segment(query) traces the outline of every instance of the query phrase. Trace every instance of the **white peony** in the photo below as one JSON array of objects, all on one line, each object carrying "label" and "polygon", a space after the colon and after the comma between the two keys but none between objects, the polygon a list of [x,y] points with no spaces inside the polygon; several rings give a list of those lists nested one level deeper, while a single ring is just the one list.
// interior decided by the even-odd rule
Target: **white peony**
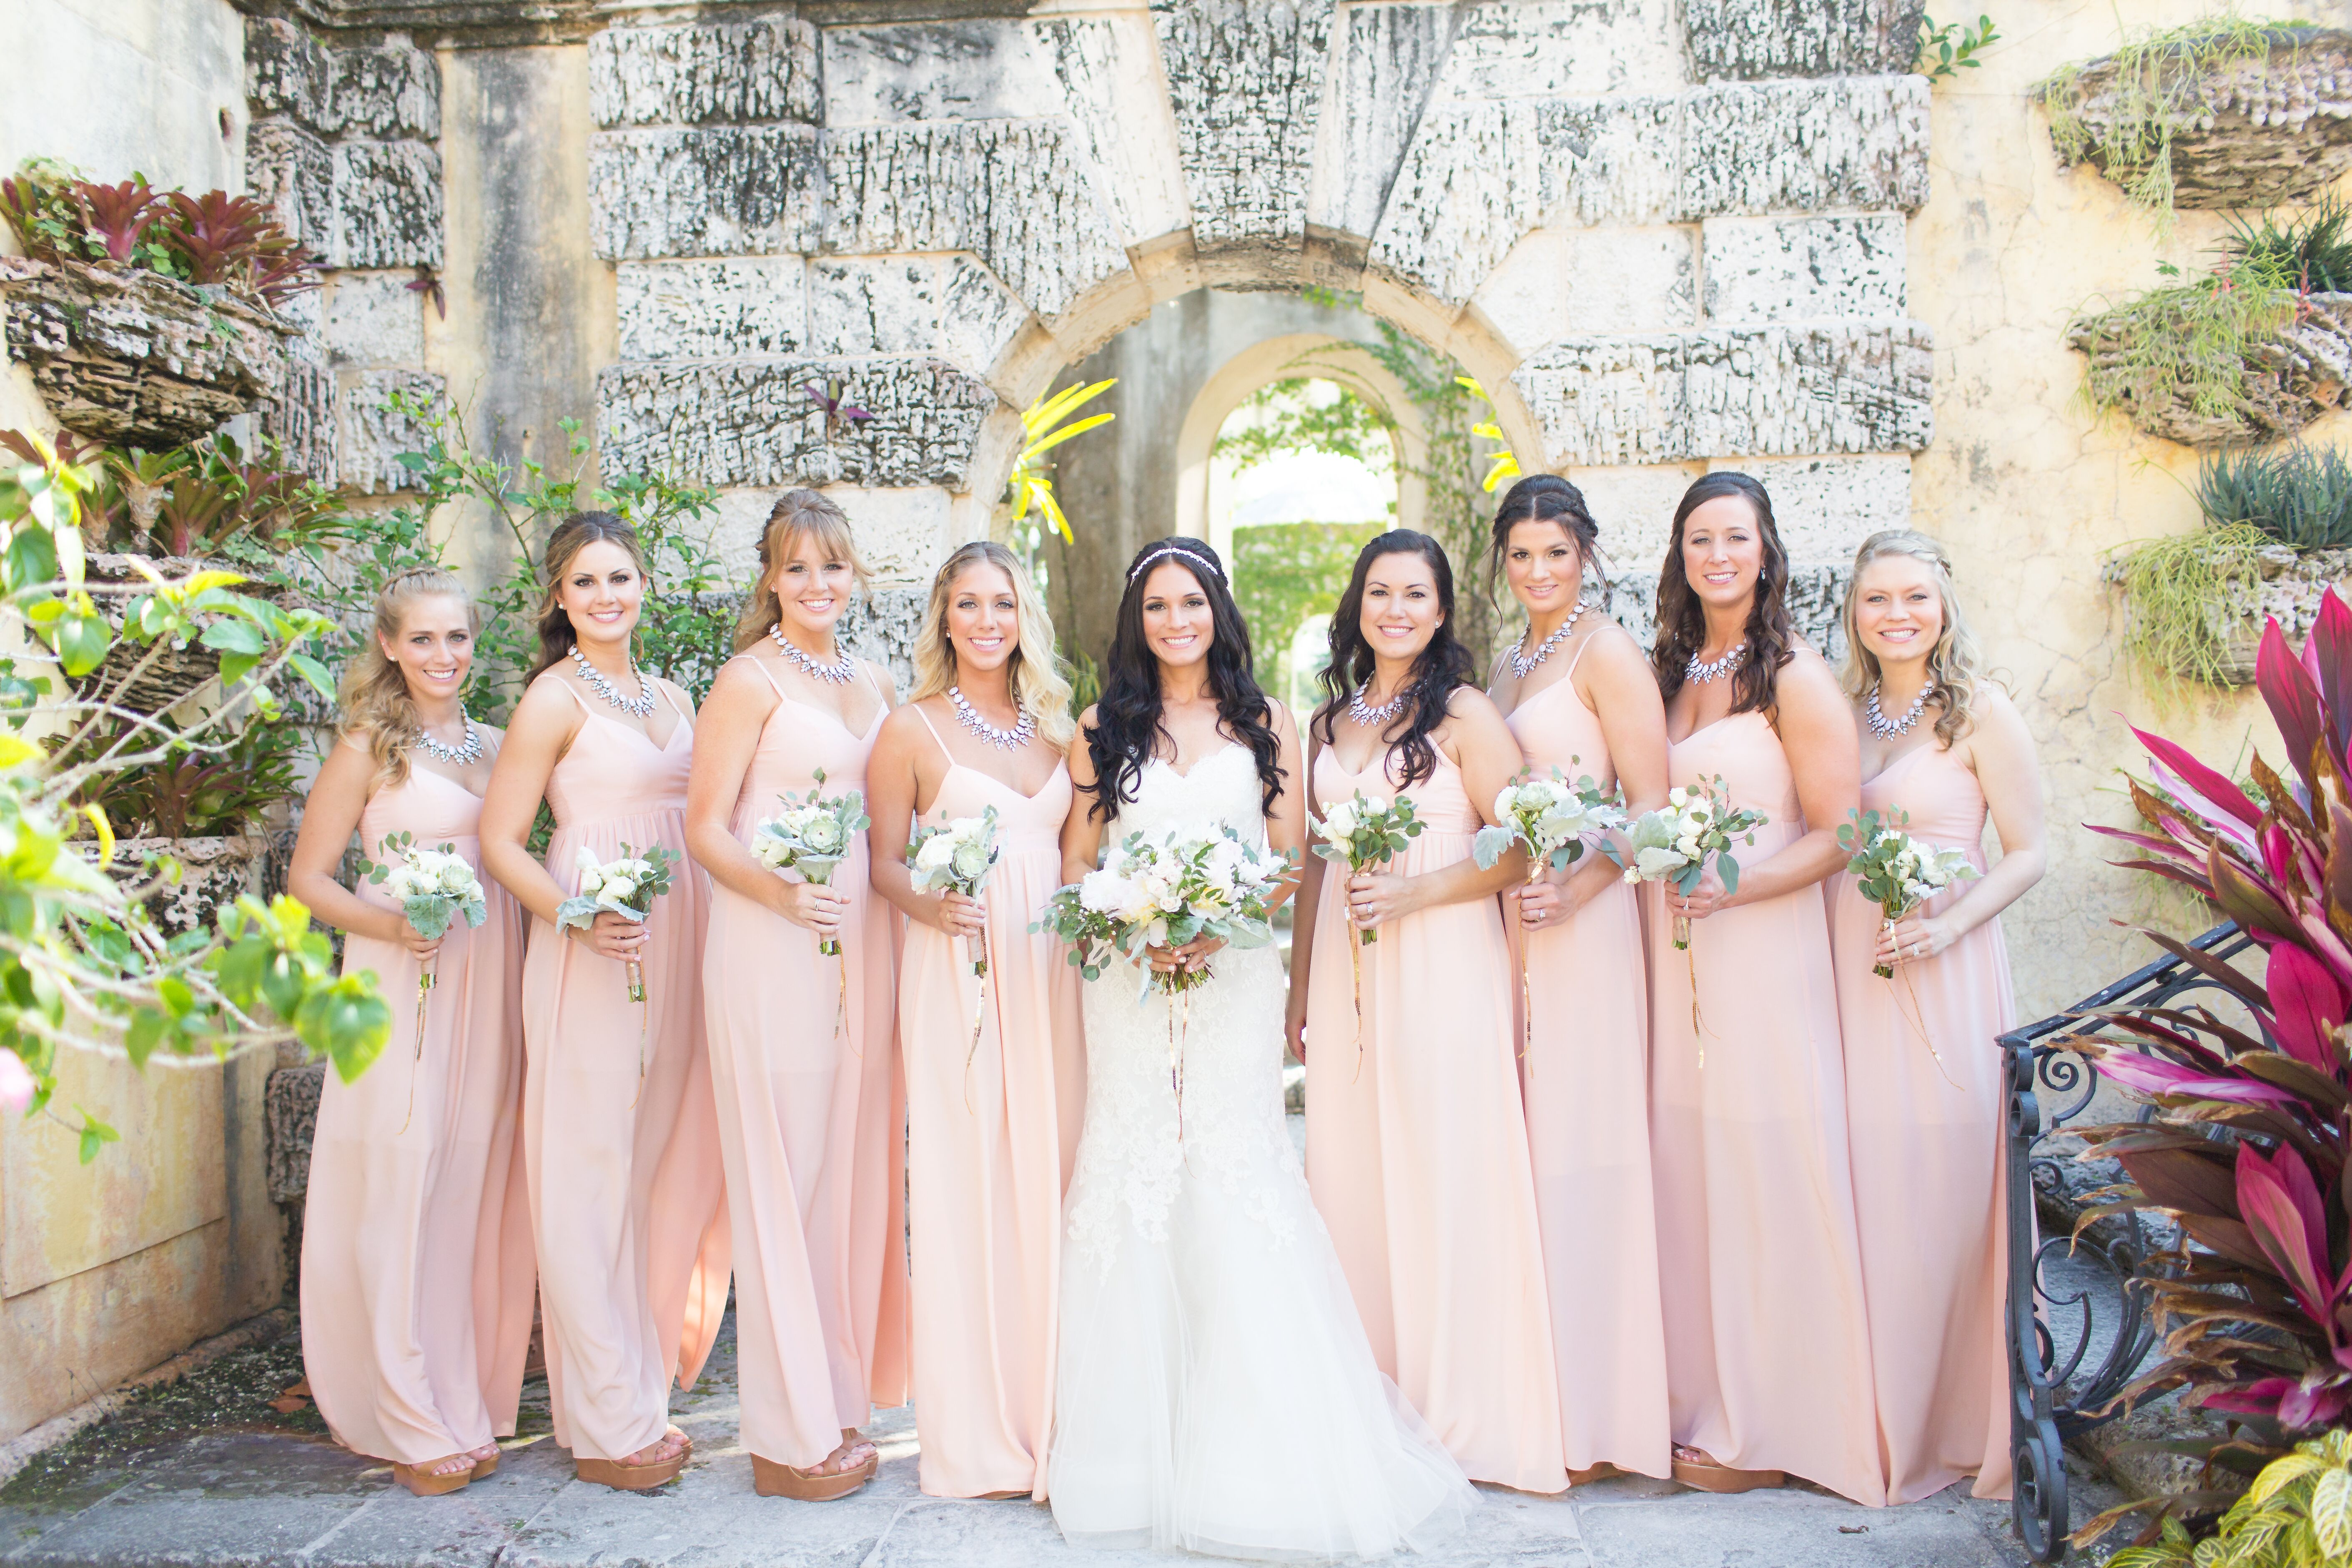
[{"label": "white peony", "polygon": [[1134,890],[1131,885],[1115,870],[1105,868],[1088,872],[1079,883],[1079,901],[1084,908],[1095,913],[1114,916],[1134,900]]},{"label": "white peony", "polygon": [[957,848],[953,835],[940,832],[925,839],[917,853],[915,863],[918,869],[929,872],[944,868],[951,863]]}]

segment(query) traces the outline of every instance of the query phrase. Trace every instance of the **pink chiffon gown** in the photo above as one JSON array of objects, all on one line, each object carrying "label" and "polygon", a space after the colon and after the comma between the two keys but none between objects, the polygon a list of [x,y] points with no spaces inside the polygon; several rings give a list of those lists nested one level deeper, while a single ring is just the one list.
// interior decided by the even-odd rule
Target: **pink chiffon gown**
[{"label": "pink chiffon gown", "polygon": [[701,968],[708,906],[707,879],[685,856],[684,805],[692,745],[690,721],[681,713],[663,747],[635,727],[596,710],[570,682],[544,674],[581,703],[586,720],[546,787],[556,824],[547,869],[567,897],[576,890],[581,847],[603,861],[659,845],[677,855],[670,891],[653,902],[641,959],[646,1002],[629,1001],[625,965],[533,919],[523,977],[523,1030],[529,1058],[523,1133],[541,1275],[541,1320],[556,1441],[580,1458],[621,1459],[662,1439],[667,1426],[667,1385],[698,1378],[723,1315],[729,1281],[729,1228],[703,1013]]},{"label": "pink chiffon gown", "polygon": [[[1891,982],[1873,973],[1881,912],[1843,873],[1833,881],[1830,925],[1845,1048],[1846,1101],[1882,1456],[1891,1503],[1917,1500],[1974,1474],[1976,1497],[2008,1498],[2011,1485],[2008,1361],[2005,1343],[2006,1225],[2004,1061],[1994,1039],[2016,1021],[2000,923],[1989,921],[1933,958],[1897,963]],[[1910,833],[1938,847],[1964,849],[1981,874],[1987,804],[1973,771],[1932,740],[1900,755],[1862,789],[1865,809],[1907,811]],[[1965,893],[1967,882],[1927,901],[1926,913],[1937,913]]]},{"label": "pink chiffon gown", "polygon": [[[1648,1124],[1648,977],[1635,889],[1614,879],[1565,921],[1528,933],[1508,900],[1503,906],[1516,965],[1525,948],[1525,1002],[1517,1013],[1523,1030],[1521,1083],[1548,1283],[1567,1465],[1579,1471],[1604,1463],[1660,1479],[1670,1473],[1668,1390]],[[1606,790],[1616,779],[1601,722],[1572,686],[1573,664],[1557,681],[1522,701],[1507,718],[1533,777],[1591,778]]]},{"label": "pink chiffon gown", "polygon": [[[1517,1075],[1513,966],[1496,900],[1483,899],[1423,910],[1381,927],[1375,943],[1361,947],[1361,1054],[1349,950],[1360,939],[1345,916],[1345,866],[1326,867],[1314,929],[1307,1010],[1307,1175],[1315,1205],[1329,1230],[1377,1362],[1472,1479],[1547,1493],[1567,1487],[1558,1379],[1528,1132]],[[1357,793],[1411,795],[1425,828],[1392,868],[1412,876],[1467,858],[1479,821],[1455,764],[1439,752],[1434,775],[1398,792],[1376,765],[1354,775],[1324,747],[1312,768],[1318,814]]]},{"label": "pink chiffon gown", "polygon": [[[841,1429],[865,1426],[874,1405],[904,1404],[907,1370],[903,1098],[895,1050],[894,910],[870,889],[866,840],[858,835],[831,880],[847,899],[839,958],[819,954],[816,934],[715,883],[701,975],[731,1229],[742,1445],[756,1456],[803,1469],[818,1464],[839,1445]],[[827,711],[790,698],[759,659],[750,659],[779,698],[761,731],[737,803],[730,828],[747,845],[759,820],[778,812],[784,794],[862,792],[879,710],[861,736]]]},{"label": "pink chiffon gown", "polygon": [[[1655,884],[1644,888],[1652,989],[1652,1140],[1674,1438],[1738,1469],[1780,1469],[1869,1505],[1884,1503],[1847,1133],[1842,1047],[1822,889],[1813,885],[1693,921],[1688,951],[1672,947],[1673,922]],[[1764,714],[1751,710],[1703,727],[1670,749],[1670,781],[1678,786],[1722,776],[1734,805],[1763,810],[1770,821],[1735,853],[1744,868],[1759,864],[1805,832],[1792,773],[1780,739]]]},{"label": "pink chiffon gown", "polygon": [[1001,856],[984,888],[988,973],[984,999],[961,938],[909,920],[899,985],[899,1037],[906,1062],[912,1292],[913,1384],[922,1491],[962,1499],[1015,1490],[1045,1500],[1056,1361],[1062,1208],[1084,1120],[1086,1077],[1079,975],[1056,936],[1028,930],[1061,878],[1060,832],[1075,799],[1071,780],[1060,766],[1034,797],[949,757],[949,770],[924,824],[998,813]]},{"label": "pink chiffon gown", "polygon": [[[342,972],[373,971],[392,1011],[392,1034],[380,1058],[352,1084],[326,1072],[311,1154],[301,1257],[301,1334],[306,1376],[335,1439],[361,1455],[415,1466],[464,1452],[513,1432],[533,1309],[533,1262],[523,1165],[517,1150],[523,1065],[517,979],[522,953],[519,905],[485,875],[488,921],[477,929],[458,919],[441,941],[420,1044],[415,1001],[421,965],[403,944],[348,935]],[[405,830],[425,849],[449,846],[479,871],[479,799],[457,781],[412,764],[405,781],[375,791],[359,825],[365,853],[381,860],[385,836]],[[382,908],[398,906],[363,880],[357,896]]]}]

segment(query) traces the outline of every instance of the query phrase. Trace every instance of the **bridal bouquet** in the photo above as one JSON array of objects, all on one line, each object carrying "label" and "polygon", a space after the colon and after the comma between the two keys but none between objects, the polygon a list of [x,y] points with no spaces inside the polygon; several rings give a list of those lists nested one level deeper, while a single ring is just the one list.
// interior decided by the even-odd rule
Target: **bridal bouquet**
[{"label": "bridal bouquet", "polygon": [[[1740,867],[1730,851],[1735,839],[1753,847],[1755,831],[1769,822],[1766,813],[1730,805],[1727,784],[1720,777],[1670,790],[1667,807],[1646,813],[1633,822],[1627,835],[1633,858],[1625,867],[1625,882],[1671,882],[1685,898],[1698,886],[1712,858],[1727,892],[1736,892]],[[1676,916],[1672,939],[1676,949],[1687,949],[1691,936],[1688,917]]]},{"label": "bridal bouquet", "polygon": [[[1409,840],[1424,831],[1410,796],[1399,795],[1391,802],[1358,792],[1349,799],[1331,806],[1321,820],[1311,825],[1315,835],[1323,841],[1313,846],[1315,853],[1336,864],[1346,864],[1351,876],[1404,851]],[[1358,933],[1360,946],[1378,941],[1377,928],[1366,928]]]},{"label": "bridal bouquet", "polygon": [[[414,835],[404,831],[386,835],[377,852],[400,857],[397,865],[362,859],[362,868],[368,882],[399,902],[409,924],[423,937],[438,941],[460,917],[469,928],[479,928],[488,919],[486,893],[473,868],[447,844],[431,849],[416,847]],[[417,988],[415,1052],[421,1062],[428,996],[436,983],[435,966],[428,962],[420,968]]]},{"label": "bridal bouquet", "polygon": [[[1838,843],[1851,854],[1845,869],[1856,879],[1859,891],[1877,904],[1888,929],[1958,880],[1979,875],[1963,849],[1937,847],[1907,833],[1907,814],[1856,810],[1838,831]],[[1885,979],[1895,978],[1891,965],[1876,964],[1873,973]]]},{"label": "bridal bouquet", "polygon": [[[978,898],[1002,852],[997,841],[998,813],[990,805],[981,817],[956,818],[937,826],[917,826],[910,838],[908,862],[912,884],[918,890],[930,892],[951,890],[969,898]],[[984,935],[967,935],[965,941],[972,974],[984,979],[988,972]]]},{"label": "bridal bouquet", "polygon": [[[1482,828],[1474,838],[1473,858],[1482,869],[1493,868],[1515,845],[1525,848],[1529,858],[1526,884],[1531,887],[1549,869],[1563,869],[1581,857],[1587,841],[1623,826],[1627,819],[1617,789],[1603,792],[1588,774],[1570,784],[1556,768],[1548,781],[1524,774],[1498,795],[1493,809],[1497,825]],[[1522,975],[1523,1061],[1532,1036],[1532,1006],[1528,971],[1528,945],[1523,937],[1518,945]]]},{"label": "bridal bouquet", "polygon": [[[599,914],[608,910],[640,924],[648,918],[653,899],[671,890],[671,868],[681,858],[659,845],[640,853],[625,842],[618,858],[601,862],[584,845],[578,849],[579,891],[558,905],[557,931],[576,925],[586,931]],[[641,963],[632,959],[626,964],[629,1002],[642,1004],[647,1001]]]},{"label": "bridal bouquet", "polygon": [[[830,798],[820,796],[825,775],[821,768],[814,775],[814,785],[803,799],[786,793],[781,798],[786,809],[776,816],[761,819],[755,825],[751,849],[761,864],[779,874],[796,870],[809,883],[828,886],[835,869],[848,853],[854,834],[866,828],[869,822],[857,790]],[[838,956],[843,950],[836,937],[821,940],[818,952],[826,956]]]},{"label": "bridal bouquet", "polygon": [[[1289,861],[1245,843],[1230,827],[1213,833],[1172,831],[1131,834],[1109,852],[1100,868],[1051,894],[1034,931],[1052,931],[1072,945],[1070,959],[1089,981],[1097,978],[1113,951],[1138,963],[1151,946],[1180,946],[1207,934],[1239,949],[1272,944],[1271,914]],[[1197,988],[1212,977],[1208,968],[1201,966],[1148,977],[1144,992],[1179,993]]]}]

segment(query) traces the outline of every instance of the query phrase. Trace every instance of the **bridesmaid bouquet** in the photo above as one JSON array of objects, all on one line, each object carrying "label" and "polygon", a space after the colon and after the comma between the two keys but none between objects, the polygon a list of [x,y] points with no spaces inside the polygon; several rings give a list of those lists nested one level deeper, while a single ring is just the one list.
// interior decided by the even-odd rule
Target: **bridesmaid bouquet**
[{"label": "bridesmaid bouquet", "polygon": [[[387,835],[379,846],[379,853],[399,856],[398,865],[362,859],[362,869],[368,882],[399,901],[409,925],[428,940],[439,940],[460,917],[469,928],[479,928],[488,919],[486,893],[473,868],[446,843],[436,849],[417,848],[414,835],[403,830]],[[428,997],[436,982],[431,963],[422,966],[418,976],[415,1053],[420,1062]],[[410,1108],[413,1114],[414,1081],[412,1078]]]},{"label": "bridesmaid bouquet", "polygon": [[[653,899],[671,890],[671,868],[681,858],[659,845],[639,853],[624,842],[619,858],[601,863],[584,845],[578,849],[579,892],[558,905],[558,932],[571,926],[590,928],[599,913],[610,910],[640,924],[648,918]],[[629,1002],[642,1004],[647,1000],[641,963],[633,959],[626,963]]]},{"label": "bridesmaid bouquet", "polygon": [[[814,784],[804,799],[787,793],[781,797],[786,810],[755,824],[751,849],[762,865],[780,874],[793,869],[812,884],[828,885],[838,864],[847,854],[855,834],[869,826],[860,792],[851,791],[838,796],[822,797],[824,772],[820,768],[814,775]],[[823,955],[838,956],[843,952],[837,937],[821,940],[818,950]]]},{"label": "bridesmaid bouquet", "polygon": [[[1755,831],[1768,824],[1769,816],[1760,811],[1732,805],[1722,777],[1670,790],[1667,807],[1644,814],[1633,822],[1627,836],[1633,857],[1629,865],[1608,845],[1602,848],[1625,868],[1623,879],[1628,882],[1672,882],[1685,898],[1698,886],[1711,858],[1727,892],[1736,892],[1740,867],[1729,849],[1736,839],[1753,847]],[[1672,938],[1676,950],[1688,949],[1690,938],[1689,918],[1676,916]]]},{"label": "bridesmaid bouquet", "polygon": [[[1419,836],[1424,828],[1409,796],[1400,795],[1391,802],[1358,792],[1349,799],[1331,806],[1321,820],[1311,825],[1315,835],[1324,841],[1312,846],[1315,853],[1336,864],[1346,864],[1351,876],[1404,851],[1410,839]],[[1359,932],[1360,945],[1368,945],[1379,940],[1377,928],[1365,928]]]},{"label": "bridesmaid bouquet", "polygon": [[[968,898],[978,898],[1002,851],[997,842],[998,813],[989,805],[982,816],[952,819],[940,826],[916,827],[909,842],[908,862],[913,885],[919,890],[929,892],[951,890]],[[967,954],[974,975],[984,979],[988,973],[984,935],[966,935]]]},{"label": "bridesmaid bouquet", "polygon": [[[1962,849],[1937,847],[1907,833],[1907,814],[1893,810],[1883,818],[1879,812],[1855,810],[1837,833],[1839,844],[1851,854],[1845,869],[1856,879],[1860,891],[1877,904],[1888,929],[1958,880],[1979,875]],[[1874,973],[1892,981],[1895,972],[1890,964],[1875,964]]]},{"label": "bridesmaid bouquet", "polygon": [[[1473,842],[1473,858],[1482,869],[1492,868],[1515,845],[1526,847],[1529,861],[1526,882],[1531,887],[1549,869],[1563,869],[1581,857],[1587,841],[1623,826],[1627,820],[1618,791],[1603,792],[1589,775],[1580,777],[1572,786],[1556,768],[1549,781],[1524,774],[1497,795],[1493,811],[1497,825],[1480,829]],[[1523,936],[1519,943],[1522,973],[1523,1061],[1531,1040],[1532,1013],[1528,944]]]}]

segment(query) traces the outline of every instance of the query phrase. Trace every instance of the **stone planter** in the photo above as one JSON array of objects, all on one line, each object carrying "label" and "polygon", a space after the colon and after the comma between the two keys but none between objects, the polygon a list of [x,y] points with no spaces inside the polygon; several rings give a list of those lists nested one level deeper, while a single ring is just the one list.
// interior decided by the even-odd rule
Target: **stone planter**
[{"label": "stone planter", "polygon": [[[2328,28],[2281,27],[2270,30],[2267,58],[2238,60],[2200,71],[2184,96],[2189,106],[2168,128],[2175,205],[2192,208],[2260,208],[2311,198],[2330,186],[2352,166],[2352,33]],[[2090,136],[2083,159],[2107,174],[2107,144],[2118,120],[2117,58],[2112,55],[2087,63],[2063,79],[2043,84],[2040,96],[2053,109],[2071,109]],[[2171,73],[2196,68],[2177,56],[2158,68]],[[2070,149],[2059,142],[2062,162]]]},{"label": "stone planter", "polygon": [[[179,862],[184,874],[177,886],[163,888],[147,904],[159,927],[169,935],[213,929],[218,910],[243,894],[259,892],[261,869],[269,846],[266,836],[239,836],[182,838],[143,838],[118,840],[112,874],[124,882],[139,878],[145,860],[152,856],[168,856]],[[95,856],[95,846],[81,840],[82,852]]]},{"label": "stone planter", "polygon": [[[180,647],[116,641],[99,668],[76,684],[82,694],[112,693],[120,681],[152,653],[156,657],[130,686],[114,699],[117,704],[153,714],[172,708],[212,681],[218,674],[218,654],[193,640]],[[141,585],[147,582],[142,565],[171,580],[204,568],[225,567],[225,563],[182,558],[159,558],[124,553],[95,553],[86,558],[86,579],[94,584]],[[111,630],[120,635],[129,607],[137,595],[108,595],[98,601]],[[253,597],[278,600],[281,591],[268,584],[250,580],[236,585],[232,591]]]},{"label": "stone planter", "polygon": [[[2275,617],[2290,644],[2299,646],[2317,618],[2322,597],[2328,588],[2352,583],[2352,549],[2300,552],[2279,543],[2260,552],[2261,584],[2251,603],[2212,605],[2210,626],[2224,650],[2220,662],[2221,685],[2241,687],[2253,683],[2260,642],[2267,622]],[[2109,565],[2107,580],[2120,584],[2116,566]]]},{"label": "stone planter", "polygon": [[[2295,319],[2267,342],[2254,344],[2247,353],[2247,373],[2235,410],[2222,416],[2194,409],[2186,390],[2179,386],[2125,391],[2116,406],[2143,433],[2192,446],[2265,442],[2292,436],[2341,404],[2352,373],[2352,294],[2317,293],[2299,297]],[[2094,372],[2124,367],[2131,342],[2122,311],[2078,319],[2068,330],[2067,342],[2091,360]]]},{"label": "stone planter", "polygon": [[140,270],[0,257],[0,297],[10,356],[28,365],[50,412],[65,428],[111,442],[153,449],[180,445],[202,437],[276,395],[285,374],[284,343],[299,333],[273,312],[217,288],[200,289]]}]

